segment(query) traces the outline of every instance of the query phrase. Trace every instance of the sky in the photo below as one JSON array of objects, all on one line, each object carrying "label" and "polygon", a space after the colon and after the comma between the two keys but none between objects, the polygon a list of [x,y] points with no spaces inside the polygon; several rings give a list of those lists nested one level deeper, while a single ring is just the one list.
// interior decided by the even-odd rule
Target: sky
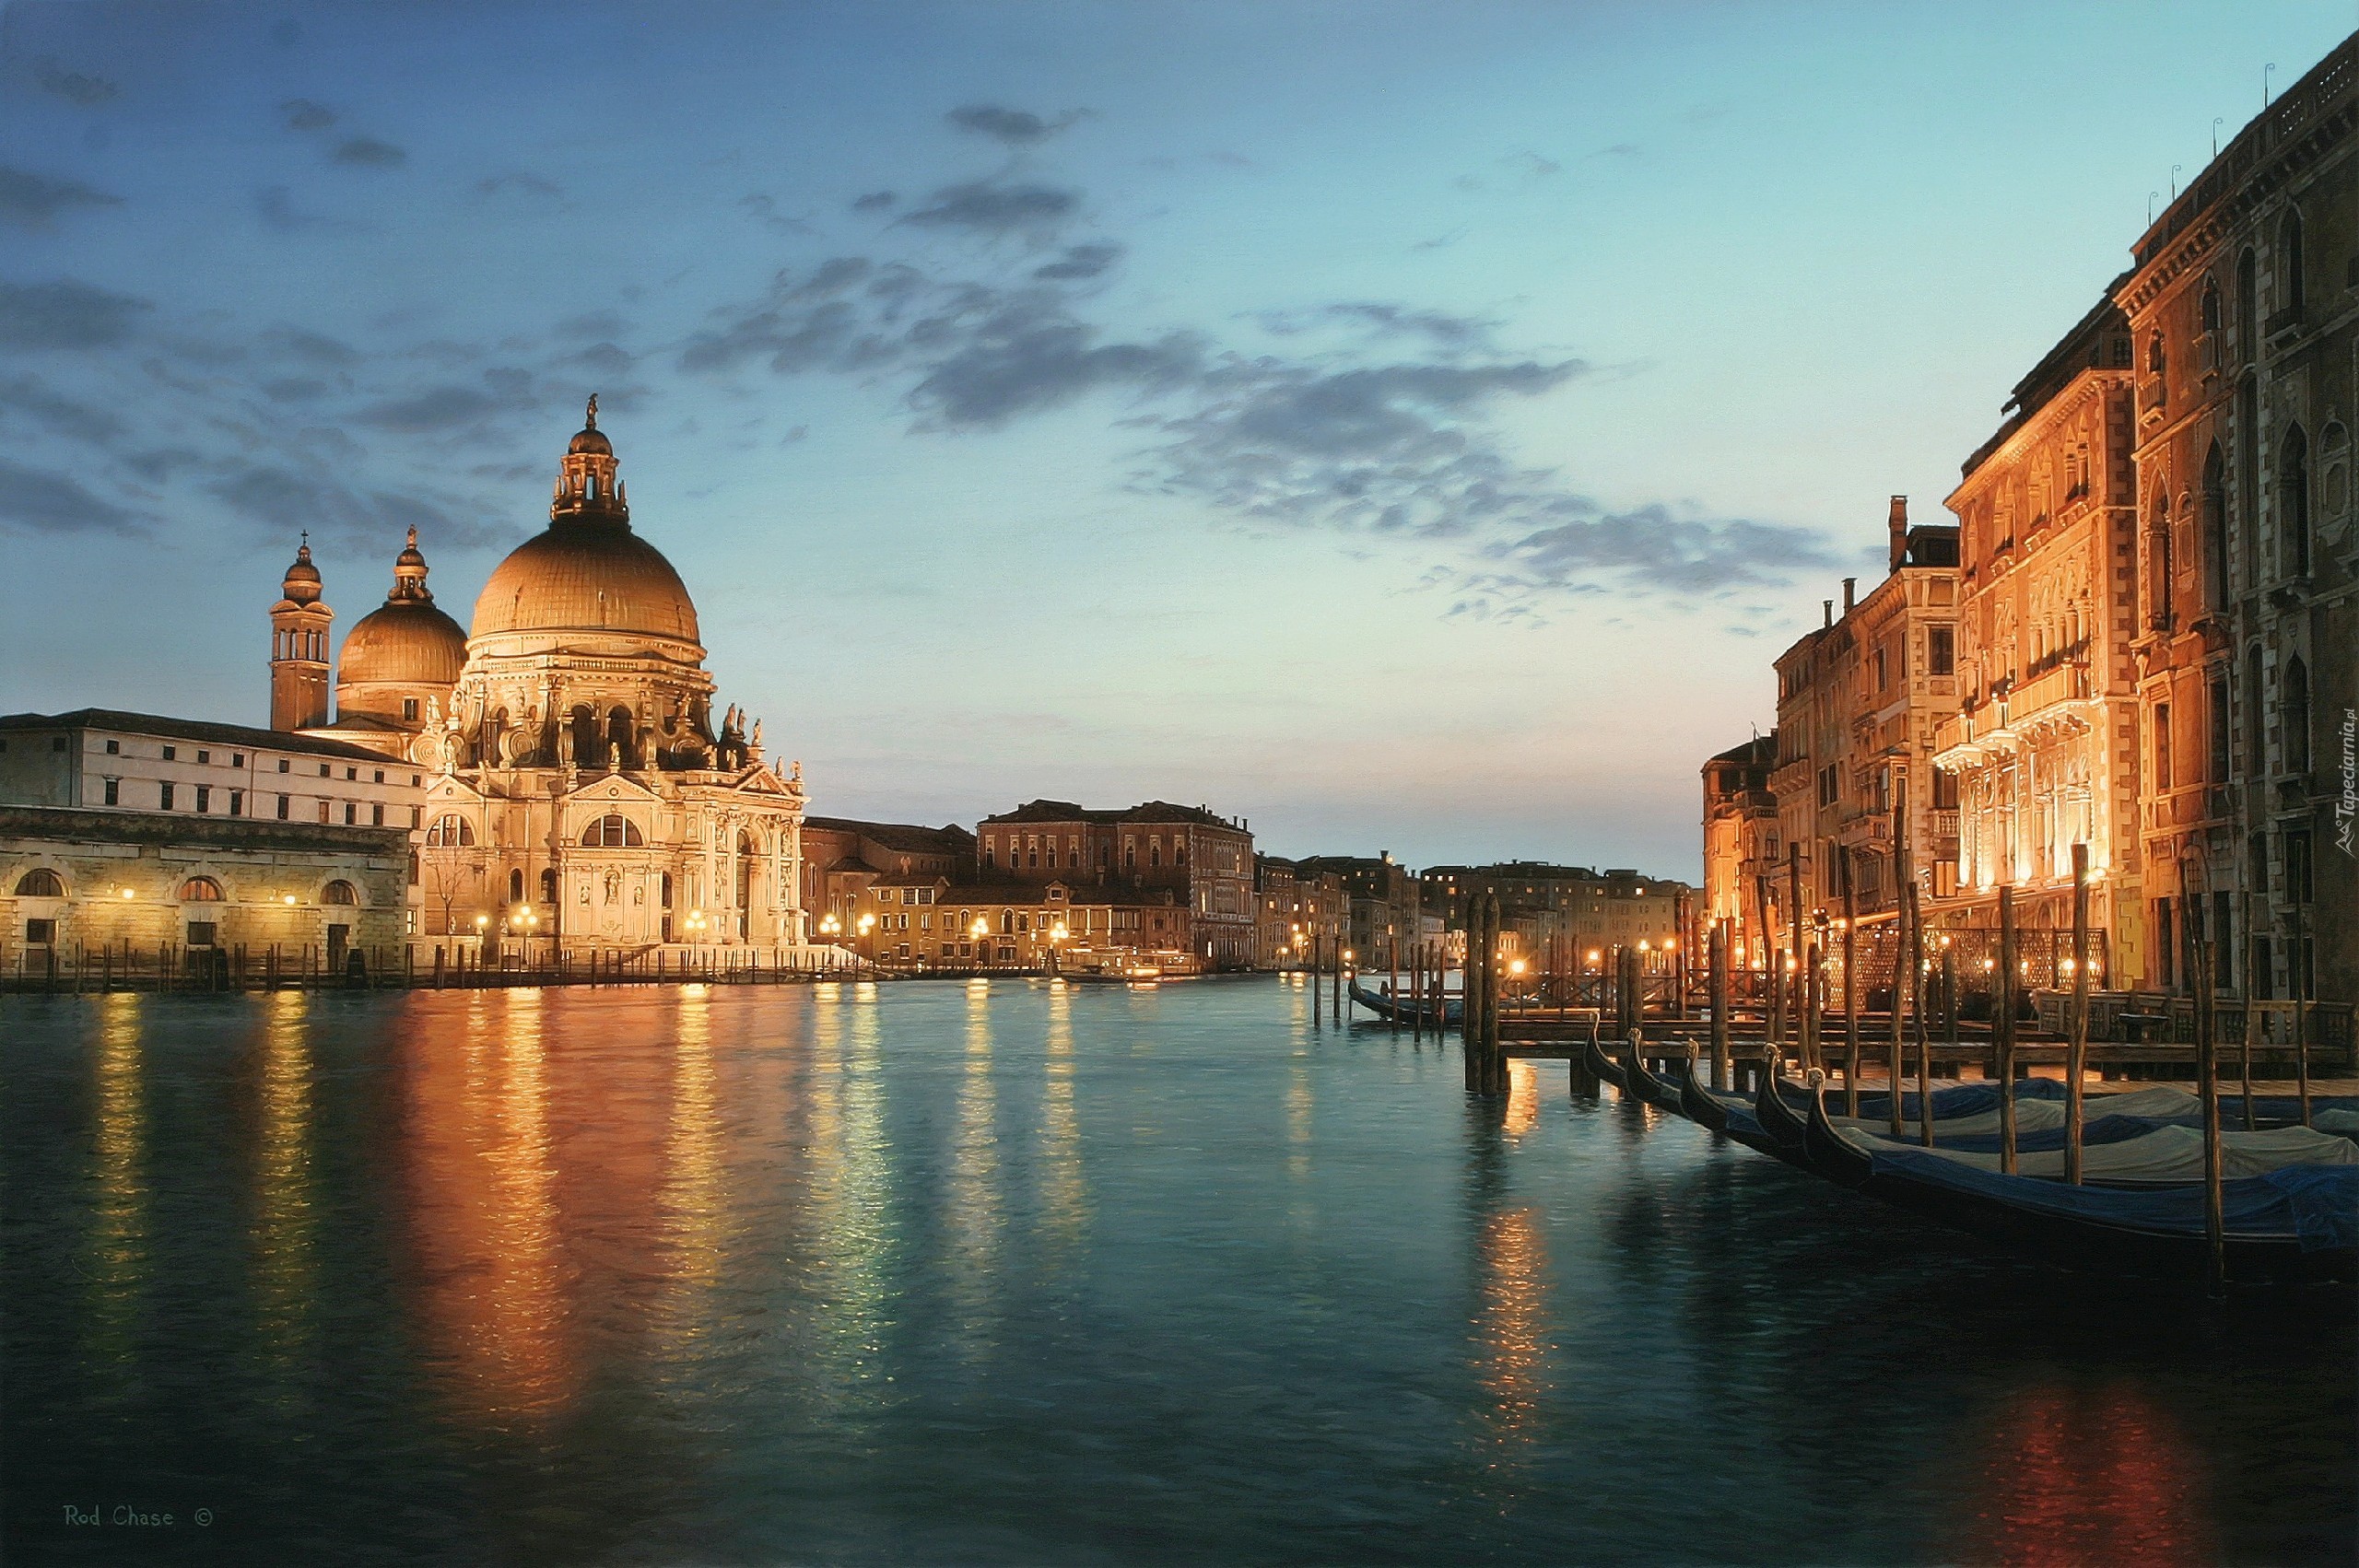
[{"label": "sky", "polygon": [[802,761],[816,813],[964,824],[1032,798],[1209,804],[1280,854],[1390,852],[1414,865],[1520,857],[1696,876],[1701,762],[1775,721],[1771,661],[1851,576],[1881,573],[1888,496],[1931,521],[2017,379],[2095,302],[2161,201],[2352,27],[2350,0],[2201,4],[1151,3],[526,5],[9,5],[0,29],[0,712],[96,706],[265,723],[268,604],[306,529],[343,626],[381,601],[405,527],[417,526],[440,603],[463,623],[498,558],[543,526],[557,460],[593,391],[631,491],[634,526],[673,559],[696,599],[720,697],[763,720],[771,755]]}]

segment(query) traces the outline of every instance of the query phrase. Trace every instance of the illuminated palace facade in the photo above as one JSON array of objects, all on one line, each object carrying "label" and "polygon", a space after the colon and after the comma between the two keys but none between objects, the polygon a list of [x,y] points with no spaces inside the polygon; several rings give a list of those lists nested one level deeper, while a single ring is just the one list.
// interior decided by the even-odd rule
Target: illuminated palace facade
[{"label": "illuminated palace facade", "polygon": [[517,547],[489,576],[466,632],[435,604],[413,531],[387,600],[346,634],[337,668],[329,666],[331,613],[307,547],[299,553],[273,610],[272,727],[360,746],[424,768],[421,828],[416,836],[418,936],[498,937],[543,950],[723,943],[788,949],[807,941],[801,873],[804,795],[799,765],[783,778],[765,761],[759,730],[733,707],[717,718],[695,607],[670,562],[633,530],[612,443],[596,427],[595,400],[561,461],[546,529]]}]

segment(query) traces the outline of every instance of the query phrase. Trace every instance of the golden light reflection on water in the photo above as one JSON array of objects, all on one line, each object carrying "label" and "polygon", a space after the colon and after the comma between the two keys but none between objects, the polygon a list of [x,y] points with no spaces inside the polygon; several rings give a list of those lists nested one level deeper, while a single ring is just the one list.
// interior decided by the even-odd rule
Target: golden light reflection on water
[{"label": "golden light reflection on water", "polygon": [[302,991],[278,991],[264,998],[258,1095],[259,1122],[255,1150],[254,1291],[258,1337],[265,1355],[284,1372],[291,1370],[311,1347],[316,1335],[317,1250],[317,1188],[311,1142],[312,1090],[309,1030],[311,997]]},{"label": "golden light reflection on water", "polygon": [[1539,1099],[1537,1071],[1532,1061],[1511,1059],[1508,1063],[1508,1096],[1505,1113],[1505,1130],[1510,1139],[1519,1140],[1532,1129],[1539,1119]]},{"label": "golden light reflection on water", "polygon": [[697,994],[679,996],[671,1032],[674,1042],[673,1089],[663,1194],[664,1225],[672,1254],[666,1314],[678,1336],[694,1338],[711,1289],[721,1277],[726,1249],[722,1235],[727,1209],[709,994],[700,987]]},{"label": "golden light reflection on water", "polygon": [[1542,1406],[1551,1388],[1546,1326],[1549,1296],[1543,1217],[1537,1209],[1523,1207],[1489,1211],[1482,1217],[1477,1245],[1480,1307],[1477,1323],[1479,1379],[1487,1399],[1485,1413],[1496,1465],[1512,1463],[1536,1438]]},{"label": "golden light reflection on water", "polygon": [[885,1275],[889,1176],[885,1141],[880,1022],[874,984],[817,986],[813,1081],[811,1188],[813,1265],[819,1272],[815,1374],[826,1397],[846,1399],[880,1377],[886,1289]]},{"label": "golden light reflection on water", "polygon": [[2189,1437],[2164,1410],[2133,1387],[2118,1384],[2099,1387],[2052,1386],[2020,1392],[1997,1414],[1981,1443],[1982,1477],[1962,1494],[1982,1502],[1965,1556],[1971,1561],[2031,1568],[2077,1568],[2077,1564],[2175,1564],[2216,1560],[2217,1550],[2205,1504],[2205,1468]]},{"label": "golden light reflection on water", "polygon": [[94,1208],[88,1233],[90,1296],[88,1321],[89,1362],[125,1375],[145,1287],[150,1241],[146,1163],[147,1119],[143,1083],[141,998],[130,993],[113,993],[98,1001],[93,1053],[96,1125],[93,1149]]},{"label": "golden light reflection on water", "polygon": [[1072,1010],[1075,988],[1060,984],[1050,991],[1040,1141],[1043,1178],[1043,1207],[1048,1234],[1062,1249],[1077,1250],[1086,1239],[1088,1200],[1081,1157],[1074,1081],[1074,1047]]},{"label": "golden light reflection on water", "polygon": [[995,1342],[996,1288],[1003,1219],[1001,1164],[996,1143],[996,1096],[992,1075],[992,1039],[989,989],[970,985],[966,996],[963,1064],[959,1085],[959,1111],[949,1178],[948,1207],[950,1293],[956,1312],[954,1333],[964,1358],[972,1361],[989,1353]]},{"label": "golden light reflection on water", "polygon": [[519,989],[471,996],[460,1041],[451,1042],[435,1019],[410,1040],[404,1136],[415,1241],[423,1276],[421,1315],[450,1380],[445,1394],[464,1413],[489,1424],[545,1424],[575,1397],[581,1378],[559,1242],[545,1047],[544,992]]}]

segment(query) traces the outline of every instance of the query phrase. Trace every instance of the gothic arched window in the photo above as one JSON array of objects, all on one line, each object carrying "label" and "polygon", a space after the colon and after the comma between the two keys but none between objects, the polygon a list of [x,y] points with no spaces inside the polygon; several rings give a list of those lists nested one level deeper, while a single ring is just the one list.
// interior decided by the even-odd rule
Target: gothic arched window
[{"label": "gothic arched window", "polygon": [[2288,576],[2306,579],[2311,571],[2311,530],[2307,442],[2300,426],[2290,427],[2281,443],[2277,462],[2279,484],[2279,513],[2284,568]]},{"label": "gothic arched window", "polygon": [[47,868],[37,868],[25,873],[16,883],[15,895],[21,897],[60,898],[65,895],[62,880],[54,871]]},{"label": "gothic arched window", "polygon": [[2304,774],[2310,768],[2310,708],[2309,687],[2306,664],[2299,657],[2289,658],[2280,683],[2281,754],[2284,773]]},{"label": "gothic arched window", "polygon": [[2305,265],[2303,223],[2299,207],[2289,207],[2281,228],[2278,261],[2278,298],[2280,309],[2299,315],[2305,305]]},{"label": "gothic arched window", "polygon": [[2200,507],[2205,565],[2205,603],[2212,609],[2225,609],[2230,598],[2224,455],[2216,440],[2211,446],[2204,463]]}]

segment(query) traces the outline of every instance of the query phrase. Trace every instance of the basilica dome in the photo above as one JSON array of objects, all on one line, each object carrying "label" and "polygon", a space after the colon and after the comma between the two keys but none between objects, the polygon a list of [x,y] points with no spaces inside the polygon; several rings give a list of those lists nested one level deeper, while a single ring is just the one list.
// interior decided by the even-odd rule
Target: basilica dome
[{"label": "basilica dome", "polygon": [[476,639],[498,634],[587,631],[642,636],[695,644],[700,638],[695,608],[678,574],[661,553],[630,530],[626,492],[617,481],[610,441],[595,427],[594,399],[588,424],[570,442],[553,497],[550,527],[516,548],[493,571],[476,603],[471,632]]},{"label": "basilica dome", "polygon": [[358,620],[346,635],[338,665],[339,682],[355,685],[377,683],[449,686],[456,683],[465,661],[465,633],[452,617],[428,601],[393,600]]}]

